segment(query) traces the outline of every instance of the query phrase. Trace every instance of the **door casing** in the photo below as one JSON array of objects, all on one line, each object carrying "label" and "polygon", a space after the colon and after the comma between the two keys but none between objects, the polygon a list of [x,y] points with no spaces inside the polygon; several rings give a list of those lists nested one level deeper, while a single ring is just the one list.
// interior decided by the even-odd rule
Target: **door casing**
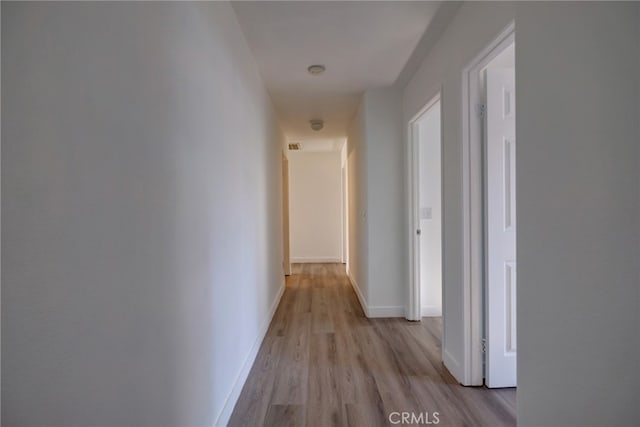
[{"label": "door casing", "polygon": [[[513,21],[463,69],[462,93],[462,138],[463,230],[463,324],[464,346],[463,378],[457,378],[463,385],[472,386],[482,385],[484,380],[483,363],[483,296],[484,274],[484,229],[483,214],[484,210],[483,183],[483,131],[481,114],[482,96],[480,85],[480,72],[506,48],[515,42],[515,21]],[[443,316],[443,324],[447,320]]]},{"label": "door casing", "polygon": [[[405,316],[407,320],[420,321],[422,317],[420,275],[420,237],[416,231],[420,229],[419,198],[419,142],[418,128],[421,120],[429,110],[438,104],[441,111],[440,118],[440,128],[443,128],[442,101],[442,90],[440,89],[420,111],[409,121],[407,130],[408,140],[407,176],[408,192],[408,238],[409,246],[408,250],[409,256],[409,288],[407,306]],[[444,246],[443,232],[445,218],[443,214],[445,204],[441,202],[441,241]],[[443,132],[440,132],[441,159],[441,177],[443,169]],[[443,288],[443,302],[442,307],[444,320],[444,301],[445,297]],[[441,198],[443,194],[443,182],[441,178]],[[441,347],[445,349],[444,342]]]}]

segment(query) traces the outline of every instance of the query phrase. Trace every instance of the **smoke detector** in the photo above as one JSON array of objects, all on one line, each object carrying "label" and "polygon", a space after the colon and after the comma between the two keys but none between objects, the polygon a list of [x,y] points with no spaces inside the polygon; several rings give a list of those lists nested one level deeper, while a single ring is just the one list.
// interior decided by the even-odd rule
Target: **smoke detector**
[{"label": "smoke detector", "polygon": [[317,131],[321,130],[324,126],[324,124],[323,120],[315,119],[311,120],[310,121],[310,126],[312,130]]},{"label": "smoke detector", "polygon": [[318,64],[314,64],[316,65],[311,65],[308,67],[308,71],[310,74],[315,76],[323,73],[326,71],[326,67],[324,65]]}]

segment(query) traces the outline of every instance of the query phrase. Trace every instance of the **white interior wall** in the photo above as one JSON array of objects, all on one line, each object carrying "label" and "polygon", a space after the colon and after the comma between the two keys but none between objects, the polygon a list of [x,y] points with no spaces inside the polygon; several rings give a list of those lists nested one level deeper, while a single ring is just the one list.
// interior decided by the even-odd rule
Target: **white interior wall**
[{"label": "white interior wall", "polygon": [[282,161],[282,220],[283,242],[283,269],[285,275],[291,275],[290,235],[289,205],[289,173],[288,158],[283,150]]},{"label": "white interior wall", "polygon": [[342,262],[348,266],[349,238],[349,233],[348,226],[349,218],[348,207],[349,203],[348,182],[348,155],[346,137],[340,150],[341,166],[341,173],[342,179],[341,183],[342,197]]},{"label": "white interior wall", "polygon": [[405,194],[403,190],[406,177],[402,147],[402,113],[400,91],[394,88],[368,90],[364,95],[367,156],[366,157],[367,193],[367,212],[369,299],[369,314],[373,317],[398,317],[405,315],[405,294],[407,271],[405,267],[407,260]]},{"label": "white interior wall", "polygon": [[313,152],[298,151],[289,153],[290,222],[291,260],[296,263],[307,262],[341,262],[342,252],[342,200],[341,151]]},{"label": "white interior wall", "polygon": [[368,274],[368,236],[366,231],[367,195],[368,185],[366,175],[366,153],[367,147],[365,143],[366,134],[365,121],[365,106],[363,99],[348,129],[347,142],[348,190],[349,197],[348,214],[349,252],[347,272],[366,314],[369,291],[367,278]]},{"label": "white interior wall", "polygon": [[[638,55],[620,55],[616,52],[638,52],[638,4],[579,3],[519,3],[516,24],[517,121],[517,151],[519,288],[518,425],[638,425],[638,390],[632,386],[638,382],[638,267],[638,145],[638,93],[628,89],[638,87]],[[460,379],[463,361],[461,231],[461,71],[516,15],[513,3],[465,3],[404,90],[405,123],[441,89],[443,94],[445,255],[445,311],[447,315],[443,339],[445,365]]]},{"label": "white interior wall", "polygon": [[463,282],[462,211],[462,138],[460,121],[462,116],[462,72],[469,62],[513,20],[515,15],[514,4],[507,2],[470,2],[462,5],[441,37],[435,44],[405,88],[403,94],[404,122],[405,126],[438,92],[442,91],[443,173],[443,216],[444,249],[443,280],[443,311],[446,316],[443,338],[443,353],[445,365],[460,382],[464,376]]},{"label": "white interior wall", "polygon": [[54,425],[181,426],[225,425],[282,287],[281,170],[280,135],[270,101],[231,8],[227,3],[2,3],[2,424],[14,426]]},{"label": "white interior wall", "polygon": [[418,122],[419,166],[419,182],[420,236],[420,276],[422,316],[440,316],[442,312],[442,248],[441,181],[441,124],[440,101],[432,106]]},{"label": "white interior wall", "polygon": [[602,3],[518,3],[516,24],[517,137],[518,287],[518,425],[607,426],[640,425],[638,334],[640,308],[638,304],[640,221],[638,179],[640,174],[638,121],[640,105],[636,89],[640,72],[638,61],[639,3]]},{"label": "white interior wall", "polygon": [[348,138],[349,194],[352,194],[349,208],[350,256],[349,271],[366,314],[370,317],[395,317],[404,316],[406,245],[406,236],[403,186],[405,178],[401,146],[402,140],[400,92],[394,88],[367,90],[350,126]]}]

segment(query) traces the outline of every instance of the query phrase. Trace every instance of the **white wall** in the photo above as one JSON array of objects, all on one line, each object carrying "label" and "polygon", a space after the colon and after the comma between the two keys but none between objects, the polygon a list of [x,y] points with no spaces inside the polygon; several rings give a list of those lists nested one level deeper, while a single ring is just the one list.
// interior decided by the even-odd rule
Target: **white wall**
[{"label": "white wall", "polygon": [[638,181],[640,173],[638,117],[640,105],[636,90],[640,73],[638,62],[638,3],[524,3],[517,6],[516,35],[517,127],[518,292],[518,424],[524,426],[621,426],[640,425],[638,332],[640,307],[638,303],[640,223]]},{"label": "white wall", "polygon": [[403,188],[405,178],[402,140],[400,92],[394,88],[368,90],[364,95],[359,110],[350,127],[348,142],[349,146],[349,190],[353,204],[350,208],[350,245],[356,241],[350,260],[350,270],[358,285],[362,304],[368,317],[393,317],[404,316],[406,276],[406,226],[404,204],[405,196]]},{"label": "white wall", "polygon": [[349,254],[347,268],[348,274],[366,313],[367,302],[369,293],[368,284],[368,237],[366,228],[367,198],[366,155],[367,148],[365,141],[366,136],[364,102],[362,100],[348,130],[347,147],[348,183],[349,204],[348,211]]},{"label": "white wall", "polygon": [[406,273],[405,265],[407,249],[406,244],[405,195],[402,189],[406,178],[403,153],[398,147],[402,147],[401,101],[400,92],[393,88],[368,90],[364,97],[366,117],[367,171],[367,217],[370,294],[369,303],[376,316],[404,316]]},{"label": "white wall", "polygon": [[446,366],[461,379],[463,356],[462,314],[461,121],[461,79],[463,67],[515,17],[517,8],[516,31],[517,120],[518,244],[518,346],[518,425],[526,426],[638,425],[638,375],[639,325],[638,269],[639,247],[639,153],[638,30],[638,4],[600,3],[465,3],[404,90],[405,123],[441,89],[443,94],[445,250],[444,254],[445,308],[444,350]]},{"label": "white wall", "polygon": [[289,206],[289,173],[288,160],[287,156],[283,153],[282,158],[282,200],[283,204],[282,209],[283,251],[283,269],[285,275],[291,275],[290,241]]},{"label": "white wall", "polygon": [[503,2],[470,2],[462,5],[450,24],[404,89],[403,95],[404,123],[408,122],[442,89],[443,141],[443,209],[444,257],[443,274],[444,289],[443,310],[447,315],[443,336],[444,363],[458,379],[462,380],[464,361],[463,307],[462,186],[462,139],[461,128],[462,106],[462,69],[515,18],[514,4]]},{"label": "white wall", "polygon": [[346,138],[344,138],[341,150],[340,151],[341,173],[341,184],[342,220],[342,263],[348,264],[349,240],[349,232],[348,228],[349,218],[348,207],[349,203],[348,182],[348,150]]},{"label": "white wall", "polygon": [[342,252],[342,212],[341,151],[315,152],[301,152],[289,152],[290,224],[291,258],[292,262],[341,262]]},{"label": "white wall", "polygon": [[251,358],[282,287],[280,136],[271,104],[230,6],[225,3],[3,3],[2,8],[2,292],[2,424],[16,426],[50,425],[199,426],[225,424]]},{"label": "white wall", "polygon": [[[441,123],[440,104],[439,102],[428,110],[418,123],[419,165],[419,198],[420,220],[420,276],[422,316],[440,316],[442,312],[442,245],[441,184]],[[426,208],[430,213],[425,212]]]}]

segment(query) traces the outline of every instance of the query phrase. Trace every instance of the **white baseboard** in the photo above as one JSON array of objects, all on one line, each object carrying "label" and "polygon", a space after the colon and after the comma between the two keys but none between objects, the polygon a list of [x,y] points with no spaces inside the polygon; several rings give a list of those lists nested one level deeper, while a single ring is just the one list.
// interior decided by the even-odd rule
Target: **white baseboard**
[{"label": "white baseboard", "polygon": [[224,426],[228,425],[231,415],[246,381],[267,331],[285,290],[285,283],[284,280],[271,306],[267,315],[263,321],[258,332],[258,335],[245,359],[241,369],[234,383],[234,385],[226,400],[222,410],[215,421],[214,426]]},{"label": "white baseboard", "polygon": [[447,369],[460,384],[463,384],[464,374],[462,367],[452,355],[447,351],[443,350],[442,354],[443,360],[444,365]]},{"label": "white baseboard", "polygon": [[363,310],[367,318],[375,318],[398,317],[405,317],[405,308],[402,306],[369,306],[356,281],[348,271],[347,275],[356,294]]},{"label": "white baseboard", "polygon": [[405,308],[402,306],[370,306],[368,309],[368,313],[367,317],[372,318],[382,318],[401,317],[405,317]]},{"label": "white baseboard", "polygon": [[291,263],[343,263],[340,257],[291,257]]},{"label": "white baseboard", "polygon": [[368,305],[365,298],[360,289],[356,281],[352,276],[349,271],[347,271],[347,275],[350,282],[357,296],[364,313],[366,317],[369,317],[368,312]]},{"label": "white baseboard", "polygon": [[440,306],[422,306],[421,311],[421,316],[424,317],[441,317],[442,315],[442,307]]}]

